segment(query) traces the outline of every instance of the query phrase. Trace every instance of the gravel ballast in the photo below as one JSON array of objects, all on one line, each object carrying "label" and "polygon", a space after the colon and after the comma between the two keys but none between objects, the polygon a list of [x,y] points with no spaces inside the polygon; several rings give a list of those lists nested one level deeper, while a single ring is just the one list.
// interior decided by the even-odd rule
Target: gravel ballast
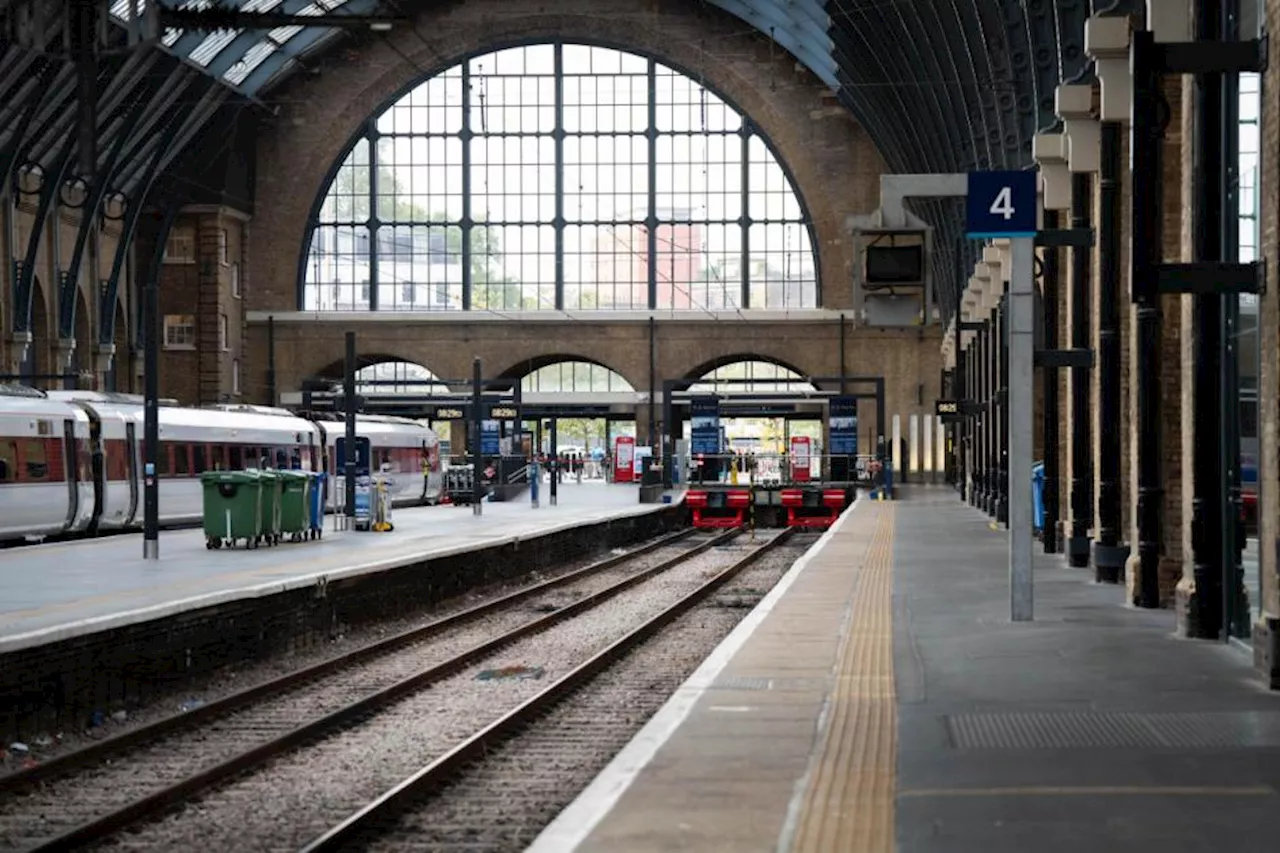
[{"label": "gravel ballast", "polygon": [[[28,792],[6,795],[0,802],[0,849],[19,848],[68,830],[323,715],[496,636],[684,552],[702,539],[690,537],[479,618],[388,654],[361,663],[207,723],[196,729],[177,732],[95,767],[66,777],[53,779]],[[437,619],[478,604],[475,596],[431,614]],[[486,600],[514,591],[507,587],[491,591]],[[228,693],[250,685],[239,682],[228,686]],[[396,626],[386,632],[388,636],[413,625]],[[276,667],[263,667],[274,678]]]},{"label": "gravel ballast", "polygon": [[[260,770],[207,793],[198,802],[110,842],[112,849],[199,849],[203,850],[296,849],[476,731],[528,699],[596,652],[690,592],[755,547],[743,540],[710,550],[586,612],[521,641],[384,710],[367,722],[270,762]],[[514,666],[532,667],[539,677],[515,677],[477,680],[484,671]]]}]

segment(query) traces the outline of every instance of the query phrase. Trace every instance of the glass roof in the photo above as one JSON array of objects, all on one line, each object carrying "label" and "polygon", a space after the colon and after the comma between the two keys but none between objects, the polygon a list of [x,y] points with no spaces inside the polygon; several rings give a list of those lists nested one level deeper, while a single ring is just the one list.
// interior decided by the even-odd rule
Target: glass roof
[{"label": "glass roof", "polygon": [[[167,29],[160,38],[163,47],[245,94],[255,95],[289,69],[300,55],[334,35],[336,31],[325,27],[307,27],[295,25],[268,30],[245,30],[202,32]],[[714,4],[747,21],[791,51],[832,88],[837,88],[836,63],[831,54],[832,44],[826,33],[831,21],[823,10],[822,0],[710,0]],[[309,16],[334,13],[367,14],[374,12],[379,0],[229,0],[244,11]],[[131,4],[139,11],[155,0],[111,0],[111,14],[123,22]],[[171,0],[166,5],[184,9],[200,9],[212,7],[214,0]]]},{"label": "glass roof", "polygon": [[[201,68],[212,76],[249,95],[255,94],[295,62],[298,56],[337,32],[331,28],[293,25],[266,30],[239,30],[204,32],[168,29],[162,34],[161,43],[165,49]],[[238,7],[244,11],[310,16],[334,13],[364,14],[373,10],[377,0],[238,0]],[[151,0],[113,0],[110,14],[122,21],[126,19],[131,2],[137,8],[144,8]],[[186,0],[172,5],[184,9],[203,9],[213,5],[213,0]]]}]

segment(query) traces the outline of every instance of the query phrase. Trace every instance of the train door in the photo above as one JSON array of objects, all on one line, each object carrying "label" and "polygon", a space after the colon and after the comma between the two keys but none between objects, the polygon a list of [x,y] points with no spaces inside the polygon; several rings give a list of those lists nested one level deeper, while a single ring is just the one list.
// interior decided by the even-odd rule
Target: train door
[{"label": "train door", "polygon": [[107,489],[106,469],[101,420],[96,410],[88,406],[81,406],[88,416],[90,425],[90,440],[91,468],[94,490],[93,508],[87,531],[89,535],[96,535],[100,519],[104,511]]},{"label": "train door", "polygon": [[130,496],[129,500],[128,523],[132,523],[137,517],[137,510],[139,502],[138,455],[138,444],[136,436],[136,424],[132,421],[125,421],[125,451],[126,457],[125,461],[126,477],[129,484]]},{"label": "train door", "polygon": [[73,528],[80,510],[79,479],[79,468],[78,447],[75,432],[75,421],[71,419],[65,419],[63,437],[66,481],[69,494],[68,506],[67,529]]}]

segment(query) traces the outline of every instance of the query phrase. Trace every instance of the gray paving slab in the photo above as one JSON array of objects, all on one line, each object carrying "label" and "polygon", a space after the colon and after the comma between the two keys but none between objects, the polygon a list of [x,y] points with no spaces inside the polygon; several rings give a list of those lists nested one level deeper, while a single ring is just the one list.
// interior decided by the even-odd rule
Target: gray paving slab
[{"label": "gray paving slab", "polygon": [[207,550],[200,530],[161,531],[159,561],[143,561],[140,533],[71,542],[40,544],[0,551],[0,652],[48,642],[88,630],[96,630],[238,598],[265,595],[317,581],[376,571],[431,556],[439,557],[619,517],[661,511],[663,504],[639,504],[637,487],[587,482],[560,486],[557,506],[531,507],[528,498],[508,503],[485,503],[480,518],[469,507],[447,506],[398,510],[393,515],[394,531],[387,533],[335,531],[330,518],[322,540],[253,550]]},{"label": "gray paving slab", "polygon": [[1232,646],[1178,639],[1172,611],[1143,611],[1126,606],[1124,588],[1092,583],[1089,571],[1069,569],[1059,557],[1036,555],[1036,621],[1016,624],[1008,620],[1007,533],[988,529],[986,516],[960,503],[952,493],[940,490],[899,503],[895,550],[895,665],[899,710],[897,836],[902,853],[1064,851],[1276,851],[1280,843],[1280,696],[1261,689],[1246,655]]}]

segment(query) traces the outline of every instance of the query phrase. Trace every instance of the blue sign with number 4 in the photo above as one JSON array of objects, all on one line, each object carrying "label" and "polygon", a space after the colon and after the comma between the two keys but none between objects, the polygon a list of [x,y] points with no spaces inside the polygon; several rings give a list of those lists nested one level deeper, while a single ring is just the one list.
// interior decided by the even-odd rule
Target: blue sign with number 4
[{"label": "blue sign with number 4", "polygon": [[1037,231],[1037,173],[1032,171],[969,172],[968,179],[966,230],[970,238],[1015,237],[1033,236]]}]

